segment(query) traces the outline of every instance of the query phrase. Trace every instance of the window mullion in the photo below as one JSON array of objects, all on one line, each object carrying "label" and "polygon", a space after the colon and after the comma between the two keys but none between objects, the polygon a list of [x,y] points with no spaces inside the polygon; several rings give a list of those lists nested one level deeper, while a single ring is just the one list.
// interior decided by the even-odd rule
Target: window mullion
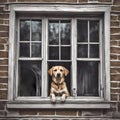
[{"label": "window mullion", "polygon": [[72,70],[71,68],[72,76],[72,81],[71,79],[72,87],[72,94],[74,97],[77,96],[77,20],[76,19],[72,19],[72,30],[70,31],[72,31],[71,35],[72,33],[71,37],[72,35],[71,39],[72,49],[71,47],[72,51],[72,58],[71,56],[72,60]]},{"label": "window mullion", "polygon": [[47,42],[48,40],[48,36],[47,38],[48,34],[48,20],[44,18],[42,20],[42,59],[43,57],[42,66],[42,83],[41,81],[42,85],[42,90],[41,88],[42,91],[41,96],[43,97],[47,97],[47,92],[48,90],[47,89],[48,85],[47,78],[48,80],[47,75],[47,61],[48,51],[47,53],[48,49],[48,46],[47,48],[48,44]]},{"label": "window mullion", "polygon": [[61,60],[61,30],[60,32],[61,28],[61,20],[59,20],[59,60]]},{"label": "window mullion", "polygon": [[88,19],[88,58],[90,58],[90,21]]}]

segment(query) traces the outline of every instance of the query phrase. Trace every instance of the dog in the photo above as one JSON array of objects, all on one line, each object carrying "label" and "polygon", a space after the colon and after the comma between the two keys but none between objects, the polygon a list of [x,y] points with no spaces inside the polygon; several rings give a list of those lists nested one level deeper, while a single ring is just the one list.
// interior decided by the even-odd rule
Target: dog
[{"label": "dog", "polygon": [[52,80],[50,92],[51,101],[54,103],[56,102],[56,96],[61,96],[61,101],[64,102],[65,102],[66,98],[66,97],[70,96],[69,92],[67,88],[67,86],[65,80],[65,75],[66,77],[69,73],[69,70],[62,66],[53,66],[52,68],[48,70],[49,75],[52,76]]}]

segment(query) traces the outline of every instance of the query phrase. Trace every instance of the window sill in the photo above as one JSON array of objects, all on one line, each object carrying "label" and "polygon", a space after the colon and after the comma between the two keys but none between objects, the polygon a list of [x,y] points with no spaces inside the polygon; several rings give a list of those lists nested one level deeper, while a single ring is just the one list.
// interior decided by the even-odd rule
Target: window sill
[{"label": "window sill", "polygon": [[85,99],[87,100],[81,99],[69,98],[64,102],[66,103],[61,103],[60,98],[57,98],[57,102],[55,104],[51,103],[50,98],[46,98],[48,99],[27,100],[20,100],[12,101],[8,101],[7,106],[7,108],[12,109],[28,109],[26,108],[33,109],[39,109],[37,108],[44,109],[71,109],[69,108],[76,109],[97,109],[95,108],[100,109],[109,109],[110,107],[110,102],[102,100],[98,99],[100,100]]}]

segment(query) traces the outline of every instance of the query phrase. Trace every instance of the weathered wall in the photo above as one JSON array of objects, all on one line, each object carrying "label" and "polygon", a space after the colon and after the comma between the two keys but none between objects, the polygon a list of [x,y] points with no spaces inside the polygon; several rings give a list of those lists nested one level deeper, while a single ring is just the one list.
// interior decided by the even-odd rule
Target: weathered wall
[{"label": "weathered wall", "polygon": [[[33,120],[33,118],[37,118],[47,120],[52,119],[56,120],[58,117],[58,119],[62,119],[63,118],[65,120],[70,119],[74,120],[81,119],[85,118],[86,120],[91,119],[91,120],[99,118],[103,120],[104,119],[114,119],[112,118],[120,119],[120,0],[0,0],[0,119],[14,119],[16,120],[22,118],[25,120],[29,119]],[[82,109],[74,110],[39,110],[41,109],[35,110],[18,110],[20,109],[14,110],[8,110],[6,107],[7,98],[8,92],[8,50],[9,46],[8,42],[9,38],[8,39],[9,33],[9,4],[15,2],[19,3],[30,2],[53,2],[57,3],[61,2],[63,3],[88,4],[110,4],[112,8],[111,13],[111,42],[110,40],[111,47],[110,51],[111,55],[111,61],[110,59],[111,67],[111,108],[108,110],[81,110]],[[13,117],[13,116],[18,114],[19,118]],[[6,118],[6,117],[12,115],[12,117],[10,117]]]}]

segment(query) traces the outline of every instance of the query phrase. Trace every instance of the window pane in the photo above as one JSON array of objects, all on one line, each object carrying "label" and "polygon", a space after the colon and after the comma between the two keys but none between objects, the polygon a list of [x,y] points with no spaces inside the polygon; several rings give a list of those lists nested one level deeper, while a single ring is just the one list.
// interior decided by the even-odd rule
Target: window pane
[{"label": "window pane", "polygon": [[77,57],[80,58],[87,58],[88,56],[88,45],[86,44],[81,44],[83,45],[78,45],[77,50]]},{"label": "window pane", "polygon": [[77,41],[80,42],[87,42],[88,40],[88,21],[86,20],[78,20],[77,25]]},{"label": "window pane", "polygon": [[19,94],[17,95],[22,96],[37,96],[39,95],[40,97],[41,93],[41,62],[39,61],[35,62],[31,61],[33,62],[29,61],[19,61],[19,88],[18,92]]},{"label": "window pane", "polygon": [[90,58],[99,58],[99,45],[90,45]]},{"label": "window pane", "polygon": [[[49,62],[48,66],[48,70],[53,66],[63,66],[69,70],[69,74],[65,77],[65,81],[69,92],[70,92],[70,96],[71,94],[71,63],[69,62]],[[49,83],[47,84],[49,85],[48,88],[48,97],[50,93],[50,89],[52,81],[52,78],[49,74],[48,79]]]},{"label": "window pane", "polygon": [[66,20],[62,20],[61,23],[61,29],[60,27],[61,33],[61,44],[64,45],[70,45],[71,31],[71,26],[70,21]]},{"label": "window pane", "polygon": [[52,60],[58,60],[59,58],[59,47],[49,47],[49,59]]},{"label": "window pane", "polygon": [[78,62],[77,65],[77,90],[78,96],[98,96],[98,75],[99,77],[98,72],[99,74],[98,69],[98,62],[94,62],[90,61],[92,62]]},{"label": "window pane", "polygon": [[99,21],[90,21],[90,41],[93,42],[99,42]]},{"label": "window pane", "polygon": [[32,43],[32,57],[41,57],[41,44],[39,43]]},{"label": "window pane", "polygon": [[30,57],[30,44],[28,43],[20,43],[20,51],[19,49],[20,53],[20,57]]},{"label": "window pane", "polygon": [[70,47],[61,47],[61,59],[64,60],[70,60],[70,55],[71,57],[70,52]]},{"label": "window pane", "polygon": [[49,38],[48,36],[49,40],[49,44],[56,45],[60,44],[59,43],[59,21],[58,20],[54,21],[56,20],[50,20],[49,23],[49,29],[48,27],[49,31]]},{"label": "window pane", "polygon": [[36,20],[32,21],[32,41],[41,41],[41,38],[42,34],[41,36],[42,30],[42,24],[40,20]]},{"label": "window pane", "polygon": [[28,20],[21,20],[20,23],[20,41],[29,41],[30,39],[30,21]]}]

